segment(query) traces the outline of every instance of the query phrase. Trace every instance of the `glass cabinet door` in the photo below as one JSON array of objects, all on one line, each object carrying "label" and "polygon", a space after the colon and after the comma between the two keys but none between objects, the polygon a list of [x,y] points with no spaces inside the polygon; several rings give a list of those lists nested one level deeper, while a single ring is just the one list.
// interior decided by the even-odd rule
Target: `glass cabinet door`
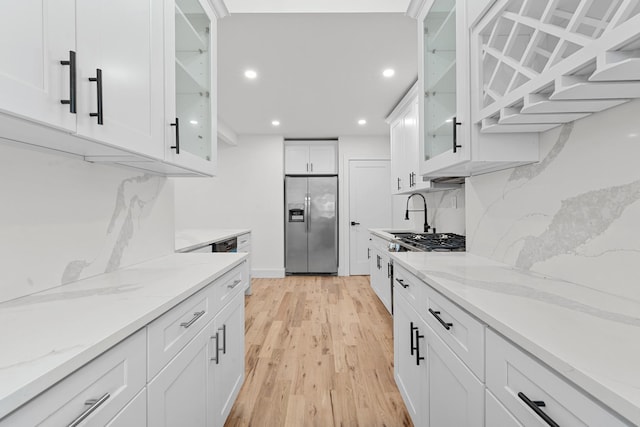
[{"label": "glass cabinet door", "polygon": [[175,60],[176,116],[179,120],[179,143],[181,151],[186,151],[198,157],[210,161],[212,157],[212,115],[211,102],[212,98],[211,83],[211,33],[212,24],[211,20],[198,0],[175,0]]},{"label": "glass cabinet door", "polygon": [[424,21],[424,86],[425,90],[424,129],[424,161],[434,158],[440,154],[453,149],[453,144],[456,110],[456,7],[456,0],[435,0]]}]

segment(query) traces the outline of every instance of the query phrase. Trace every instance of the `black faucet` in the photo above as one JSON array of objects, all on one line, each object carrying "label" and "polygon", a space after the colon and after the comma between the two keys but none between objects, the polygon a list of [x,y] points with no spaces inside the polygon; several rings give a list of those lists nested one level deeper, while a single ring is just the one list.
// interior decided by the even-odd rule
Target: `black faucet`
[{"label": "black faucet", "polygon": [[[408,197],[407,201],[405,215],[405,220],[409,220],[409,211],[410,213],[409,207],[409,203],[410,199],[414,196],[419,196],[423,199],[424,211],[424,232],[427,233],[431,227],[429,225],[427,219],[427,206],[425,197],[422,194],[418,193],[413,193]],[[414,211],[416,210],[411,210]]]}]

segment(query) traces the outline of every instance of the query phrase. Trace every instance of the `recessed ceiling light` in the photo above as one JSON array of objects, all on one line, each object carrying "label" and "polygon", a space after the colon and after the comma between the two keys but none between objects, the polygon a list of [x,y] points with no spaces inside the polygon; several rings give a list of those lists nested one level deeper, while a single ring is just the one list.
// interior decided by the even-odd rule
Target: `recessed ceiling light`
[{"label": "recessed ceiling light", "polygon": [[244,74],[246,78],[251,79],[255,79],[257,76],[257,72],[253,70],[246,70]]},{"label": "recessed ceiling light", "polygon": [[197,125],[198,123],[198,121],[196,120],[190,120],[190,123],[194,125]]},{"label": "recessed ceiling light", "polygon": [[361,126],[366,124],[368,122],[364,119],[360,119],[359,121],[358,119],[358,124],[361,125]]},{"label": "recessed ceiling light", "polygon": [[278,126],[280,125],[280,121],[276,120],[274,120],[270,123],[274,126]]},{"label": "recessed ceiling light", "polygon": [[395,73],[395,70],[393,69],[385,69],[383,72],[383,76],[388,78],[392,77]]}]

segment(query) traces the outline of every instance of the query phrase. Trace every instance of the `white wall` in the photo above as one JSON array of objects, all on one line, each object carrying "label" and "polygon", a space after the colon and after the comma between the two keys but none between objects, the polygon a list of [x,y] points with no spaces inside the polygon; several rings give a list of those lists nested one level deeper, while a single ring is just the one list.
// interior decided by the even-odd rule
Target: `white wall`
[{"label": "white wall", "polygon": [[466,186],[467,232],[467,250],[517,267],[560,278],[628,298],[640,300],[640,269],[640,120],[640,99],[541,134],[541,161],[536,164],[470,178]]},{"label": "white wall", "polygon": [[252,269],[255,277],[284,277],[284,219],[283,138],[279,136],[239,136],[237,147],[219,143],[218,150],[218,175],[214,178],[173,178],[175,189],[175,213],[176,229],[199,228],[250,228],[252,232]]},{"label": "white wall", "polygon": [[[349,257],[349,227],[349,161],[355,159],[367,159],[374,160],[390,158],[390,149],[389,136],[347,136],[339,138],[339,225],[340,247],[339,252],[339,275],[348,275]],[[390,185],[386,188],[380,191],[386,191],[390,197]],[[389,223],[389,228],[393,225]]]},{"label": "white wall", "polygon": [[27,149],[22,145],[0,141],[0,193],[2,197],[0,212],[0,301],[4,301],[80,279],[103,273],[173,252],[173,190],[166,179],[118,167],[91,164],[74,158]]}]

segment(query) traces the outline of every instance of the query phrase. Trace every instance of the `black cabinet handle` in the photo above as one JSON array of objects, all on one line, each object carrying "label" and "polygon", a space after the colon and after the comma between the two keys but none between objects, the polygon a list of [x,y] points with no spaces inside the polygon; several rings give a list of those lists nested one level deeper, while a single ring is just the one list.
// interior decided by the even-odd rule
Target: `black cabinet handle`
[{"label": "black cabinet handle", "polygon": [[90,117],[97,117],[97,121],[98,125],[103,125],[103,90],[102,69],[96,69],[96,77],[90,77],[89,81],[97,83],[97,113],[90,113]]},{"label": "black cabinet handle", "polygon": [[460,124],[462,123],[457,121],[457,117],[454,116],[452,121],[453,125],[453,152],[456,153],[458,148],[459,148],[463,147],[461,145],[457,144],[457,126],[462,125]]},{"label": "black cabinet handle", "polygon": [[378,255],[376,255],[376,264],[378,269],[381,269],[381,257]]},{"label": "black cabinet handle", "polygon": [[176,150],[176,154],[180,154],[180,143],[179,134],[180,136],[179,127],[179,118],[176,117],[175,122],[176,123],[171,123],[170,125],[175,127],[176,131],[176,145],[170,147],[171,149],[175,149]]},{"label": "black cabinet handle", "polygon": [[67,65],[70,67],[69,76],[69,100],[60,100],[61,104],[67,105],[68,103],[70,112],[71,113],[76,114],[76,85],[77,87],[76,78],[76,51],[69,51],[69,60],[61,60],[60,63],[62,65]]},{"label": "black cabinet handle", "polygon": [[358,222],[352,221],[350,222],[351,226],[360,225],[360,223]]},{"label": "black cabinet handle", "polygon": [[389,263],[387,263],[387,278],[391,278],[392,274],[392,267],[391,269],[392,265]]},{"label": "black cabinet handle", "polygon": [[419,340],[425,337],[423,336],[425,335],[420,334],[417,328],[416,329],[415,347],[416,353],[416,365],[418,366],[420,365],[420,361],[424,360],[424,356],[420,356],[420,347]]},{"label": "black cabinet handle", "polygon": [[453,325],[453,323],[448,323],[446,322],[439,316],[441,312],[439,311],[435,311],[430,308],[429,307],[429,312],[436,318],[445,329],[450,330]]},{"label": "black cabinet handle", "polygon": [[401,179],[398,176],[397,181],[397,190],[400,190],[401,189],[400,184]]},{"label": "black cabinet handle", "polygon": [[551,427],[560,427],[557,423],[543,411],[539,408],[546,406],[544,401],[533,401],[528,398],[523,392],[519,392],[518,397],[531,409]]},{"label": "black cabinet handle", "polygon": [[415,347],[414,333],[418,328],[414,326],[414,322],[410,322],[410,354],[413,356],[416,348]]},{"label": "black cabinet handle", "polygon": [[370,248],[367,248],[367,259],[370,259]]},{"label": "black cabinet handle", "polygon": [[409,286],[407,283],[406,285],[402,279],[400,279],[396,278],[395,280],[404,288],[408,288]]},{"label": "black cabinet handle", "polygon": [[219,353],[220,349],[218,344],[219,340],[219,332],[216,332],[215,335],[210,338],[213,339],[215,338],[216,341],[215,346],[215,358],[210,358],[211,361],[215,361],[216,364],[219,364]]},{"label": "black cabinet handle", "polygon": [[224,354],[226,354],[226,324],[223,324],[222,328],[217,328],[219,329],[217,330],[222,332],[222,343],[223,341],[222,352]]}]

